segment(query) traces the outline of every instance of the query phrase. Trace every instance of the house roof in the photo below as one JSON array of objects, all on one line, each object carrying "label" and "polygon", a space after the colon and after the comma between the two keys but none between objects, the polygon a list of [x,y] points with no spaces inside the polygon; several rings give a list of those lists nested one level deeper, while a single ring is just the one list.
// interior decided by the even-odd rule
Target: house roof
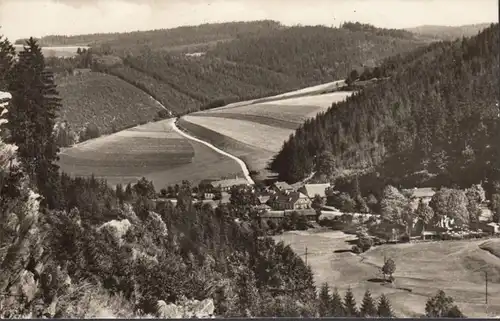
[{"label": "house roof", "polygon": [[411,189],[407,190],[410,194],[411,197],[418,198],[422,198],[433,197],[436,192],[432,189],[434,188],[414,188],[416,189]]},{"label": "house roof", "polygon": [[293,192],[286,193],[284,192],[280,192],[272,196],[271,195],[270,202],[289,203],[294,204],[300,198],[308,198],[307,196],[300,192],[293,191]]},{"label": "house roof", "polygon": [[222,188],[235,186],[240,185],[245,185],[248,183],[246,179],[244,178],[235,178],[231,179],[228,179],[210,182],[213,187],[218,187],[220,186]]},{"label": "house roof", "polygon": [[281,190],[291,190],[293,189],[292,186],[287,183],[282,181],[277,181],[279,182],[275,182],[273,185],[277,188]]},{"label": "house roof", "polygon": [[268,195],[262,195],[258,196],[259,202],[262,204],[268,203],[267,202],[270,198],[272,196]]},{"label": "house roof", "polygon": [[325,189],[326,190],[329,186],[330,188],[330,184],[324,183],[326,184],[305,184],[303,187],[307,196],[311,198],[315,196],[315,195],[319,195],[321,197],[326,197]]}]

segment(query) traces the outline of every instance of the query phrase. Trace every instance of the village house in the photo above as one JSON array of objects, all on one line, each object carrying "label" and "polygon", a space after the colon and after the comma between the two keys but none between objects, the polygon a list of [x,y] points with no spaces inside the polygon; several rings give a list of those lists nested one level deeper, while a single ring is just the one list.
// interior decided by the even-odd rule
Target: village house
[{"label": "village house", "polygon": [[326,190],[332,186],[328,183],[324,183],[326,184],[306,184],[300,188],[299,189],[298,191],[304,194],[310,198],[311,199],[312,199],[316,196],[314,195],[318,195],[324,200],[326,200],[327,195],[326,194]]},{"label": "village house", "polygon": [[311,200],[307,196],[302,193],[293,191],[294,192],[283,191],[271,196],[268,202],[273,210],[290,210],[303,209],[307,209],[311,208]]},{"label": "village house", "polygon": [[436,192],[433,188],[415,188],[413,189],[403,190],[404,193],[408,194],[410,199],[412,200],[411,205],[412,209],[417,209],[420,201],[421,199],[425,204],[429,204],[429,203]]},{"label": "village house", "polygon": [[276,192],[280,192],[285,191],[291,192],[294,191],[293,187],[287,183],[285,182],[279,181],[272,184],[274,185],[270,188]]},{"label": "village house", "polygon": [[222,180],[214,181],[210,183],[214,189],[220,189],[221,192],[229,192],[230,190],[233,186],[248,185],[248,181],[244,178],[240,178],[236,177],[237,178],[230,179],[226,179]]}]

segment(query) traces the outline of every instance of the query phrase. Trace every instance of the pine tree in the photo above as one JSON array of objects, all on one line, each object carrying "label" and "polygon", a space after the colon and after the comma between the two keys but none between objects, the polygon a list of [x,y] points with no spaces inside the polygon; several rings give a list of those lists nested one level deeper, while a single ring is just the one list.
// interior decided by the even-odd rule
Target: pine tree
[{"label": "pine tree", "polygon": [[0,35],[0,90],[6,90],[8,86],[10,80],[9,78],[11,74],[11,69],[14,63],[15,49],[8,39],[4,38]]},{"label": "pine tree", "polygon": [[388,318],[394,317],[394,316],[391,305],[387,297],[383,294],[380,296],[379,303],[377,309],[377,315],[380,317],[390,317]]},{"label": "pine tree", "polygon": [[364,295],[363,300],[361,305],[360,314],[361,317],[373,317],[377,315],[377,308],[369,290],[367,290]]},{"label": "pine tree", "polygon": [[348,317],[356,317],[360,314],[357,308],[355,299],[352,292],[352,289],[349,287],[346,293],[344,298],[344,302],[345,316]]},{"label": "pine tree", "polygon": [[45,69],[45,64],[41,49],[32,37],[27,42],[25,48],[19,55],[19,60],[12,69],[12,78],[9,83],[9,89],[12,95],[12,110],[8,115],[11,142],[16,144],[19,148],[19,158],[23,168],[35,184],[45,200],[47,206],[53,207],[55,202],[54,196],[52,192],[56,186],[56,175],[59,167],[54,163],[58,160],[58,149],[54,133],[54,129],[56,114],[60,106],[60,101],[52,73]]},{"label": "pine tree", "polygon": [[324,283],[320,289],[318,307],[318,312],[320,317],[328,317],[331,312],[331,307],[330,302],[331,304],[331,299],[329,293],[329,288],[328,283]]},{"label": "pine tree", "polygon": [[333,317],[341,317],[345,315],[344,307],[341,296],[340,295],[338,291],[339,290],[335,288],[332,295],[330,304],[331,310],[330,315]]}]

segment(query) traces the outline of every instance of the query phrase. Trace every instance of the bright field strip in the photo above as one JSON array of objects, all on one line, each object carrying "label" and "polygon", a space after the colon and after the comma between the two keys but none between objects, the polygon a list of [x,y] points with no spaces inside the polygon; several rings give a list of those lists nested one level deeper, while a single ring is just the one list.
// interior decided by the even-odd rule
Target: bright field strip
[{"label": "bright field strip", "polygon": [[70,148],[66,148],[61,151],[59,164],[62,170],[72,175],[87,176],[93,174],[97,177],[106,178],[111,185],[132,183],[144,176],[153,181],[157,189],[187,180],[196,183],[203,179],[217,179],[237,174],[241,175],[241,168],[235,161],[219,153],[200,143],[187,139],[173,131],[171,127],[172,120],[169,119],[140,126],[88,141]]},{"label": "bright field strip", "polygon": [[278,152],[282,146],[283,142],[293,131],[288,129],[283,129],[248,121],[225,118],[206,117],[202,116],[187,115],[182,118],[188,122],[204,127],[243,143],[270,152]]},{"label": "bright field strip", "polygon": [[[500,240],[487,241],[483,240],[449,241],[391,245],[386,245],[375,247],[361,255],[356,255],[347,251],[352,247],[346,241],[357,238],[338,231],[319,233],[299,231],[272,237],[276,240],[289,244],[303,259],[306,247],[308,251],[307,261],[314,273],[316,285],[320,285],[327,281],[332,289],[336,286],[343,295],[348,287],[352,288],[357,302],[360,303],[366,289],[370,290],[374,298],[378,298],[383,293],[387,295],[397,316],[402,317],[418,317],[424,313],[427,299],[441,289],[453,298],[462,311],[469,317],[486,317],[500,314],[500,259],[482,248],[485,242],[495,242],[489,246],[500,250]],[[383,264],[384,257],[393,259],[396,264],[395,283],[385,285],[381,282],[382,276],[380,269]],[[485,283],[483,271],[487,271],[489,279],[488,290],[488,306],[485,305]]]}]

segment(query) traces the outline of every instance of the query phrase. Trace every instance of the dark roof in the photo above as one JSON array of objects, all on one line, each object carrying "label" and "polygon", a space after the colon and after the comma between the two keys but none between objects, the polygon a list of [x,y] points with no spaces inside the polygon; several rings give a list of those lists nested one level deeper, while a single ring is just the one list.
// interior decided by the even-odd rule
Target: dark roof
[{"label": "dark roof", "polygon": [[286,193],[287,192],[280,192],[273,195],[271,197],[269,200],[270,202],[289,203],[295,203],[300,197],[307,198],[307,196],[299,192],[294,191]]}]

